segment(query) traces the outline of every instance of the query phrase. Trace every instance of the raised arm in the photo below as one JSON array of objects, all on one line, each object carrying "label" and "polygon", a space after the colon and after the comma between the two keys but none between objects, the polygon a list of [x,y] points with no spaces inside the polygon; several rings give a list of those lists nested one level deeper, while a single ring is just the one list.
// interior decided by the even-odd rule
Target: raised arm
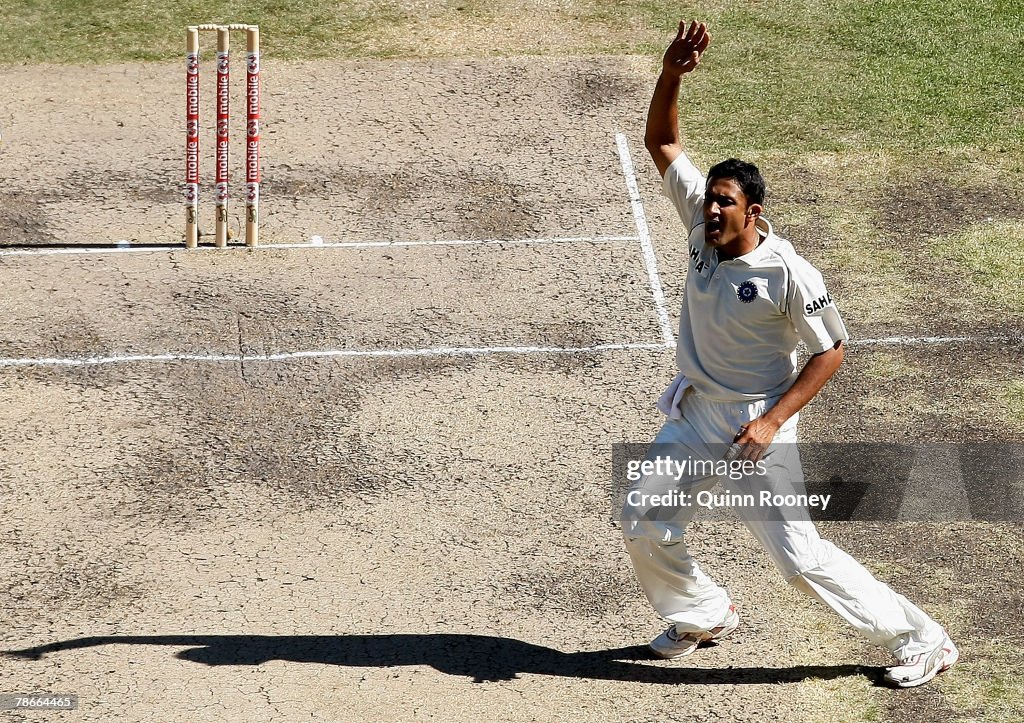
[{"label": "raised arm", "polygon": [[681,77],[696,68],[711,39],[705,24],[694,21],[687,27],[685,21],[680,21],[677,35],[668,48],[663,59],[663,66],[649,107],[645,136],[645,145],[662,176],[683,150],[678,125],[678,105]]}]

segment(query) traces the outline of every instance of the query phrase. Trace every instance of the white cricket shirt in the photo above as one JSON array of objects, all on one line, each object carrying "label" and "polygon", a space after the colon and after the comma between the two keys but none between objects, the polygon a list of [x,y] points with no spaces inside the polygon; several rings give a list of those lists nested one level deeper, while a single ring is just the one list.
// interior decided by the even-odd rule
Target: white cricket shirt
[{"label": "white cricket shirt", "polygon": [[688,232],[689,264],[684,293],[677,346],[677,363],[681,372],[700,394],[718,401],[749,401],[782,395],[798,376],[796,346],[802,340],[812,354],[823,352],[849,336],[820,272],[796,252],[789,242],[775,235],[766,219],[756,222],[763,239],[757,248],[743,256],[720,262],[714,247],[705,243],[703,209],[706,179],[685,155],[681,153],[665,173],[662,192],[673,202]]}]

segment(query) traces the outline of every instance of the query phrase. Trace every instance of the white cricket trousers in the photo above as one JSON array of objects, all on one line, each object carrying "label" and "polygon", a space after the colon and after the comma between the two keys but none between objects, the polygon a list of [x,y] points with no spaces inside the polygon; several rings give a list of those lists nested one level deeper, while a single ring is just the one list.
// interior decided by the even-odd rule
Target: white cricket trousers
[{"label": "white cricket trousers", "polygon": [[[876,578],[851,556],[820,537],[805,508],[779,515],[767,515],[761,507],[736,507],[738,515],[790,584],[827,605],[871,642],[886,648],[901,658],[932,649],[943,640],[944,629],[927,614]],[[696,504],[661,507],[654,511],[629,502],[639,497],[628,495],[621,517],[624,539],[640,585],[656,612],[675,625],[678,633],[707,631],[723,623],[731,604],[728,593],[709,578],[689,554],[684,539],[685,529],[698,508]],[[721,459],[723,444],[730,443],[741,426],[762,415],[776,400],[720,403],[701,396],[690,388],[679,403],[682,419],[667,419],[648,453],[648,460],[669,452],[674,459]],[[673,491],[689,493],[693,501],[701,490],[709,490],[719,482],[732,493],[757,495],[767,484],[773,493],[790,494],[803,491],[803,477],[797,446],[797,414],[779,432],[765,455],[767,473],[738,479],[711,477],[676,479],[673,474],[647,474],[631,485],[630,492],[658,495]]]}]

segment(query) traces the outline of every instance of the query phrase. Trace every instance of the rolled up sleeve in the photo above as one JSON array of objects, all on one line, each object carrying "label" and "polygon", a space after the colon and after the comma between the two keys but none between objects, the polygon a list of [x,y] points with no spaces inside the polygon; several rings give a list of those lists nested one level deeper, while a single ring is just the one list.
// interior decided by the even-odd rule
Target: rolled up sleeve
[{"label": "rolled up sleeve", "polygon": [[680,153],[665,172],[662,185],[662,193],[671,200],[676,209],[688,232],[703,218],[701,212],[705,195],[706,179],[684,153]]},{"label": "rolled up sleeve", "polygon": [[839,312],[820,272],[809,264],[802,264],[793,269],[788,302],[788,313],[798,335],[812,354],[820,353],[834,347],[837,342],[849,340],[849,336]]}]

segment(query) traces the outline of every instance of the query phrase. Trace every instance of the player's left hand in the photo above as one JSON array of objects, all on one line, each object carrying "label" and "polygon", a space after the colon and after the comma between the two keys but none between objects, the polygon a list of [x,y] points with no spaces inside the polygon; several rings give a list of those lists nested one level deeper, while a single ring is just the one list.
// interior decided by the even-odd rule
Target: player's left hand
[{"label": "player's left hand", "polygon": [[741,445],[741,451],[737,458],[756,462],[761,459],[781,426],[763,416],[752,420],[743,428],[734,443]]}]

